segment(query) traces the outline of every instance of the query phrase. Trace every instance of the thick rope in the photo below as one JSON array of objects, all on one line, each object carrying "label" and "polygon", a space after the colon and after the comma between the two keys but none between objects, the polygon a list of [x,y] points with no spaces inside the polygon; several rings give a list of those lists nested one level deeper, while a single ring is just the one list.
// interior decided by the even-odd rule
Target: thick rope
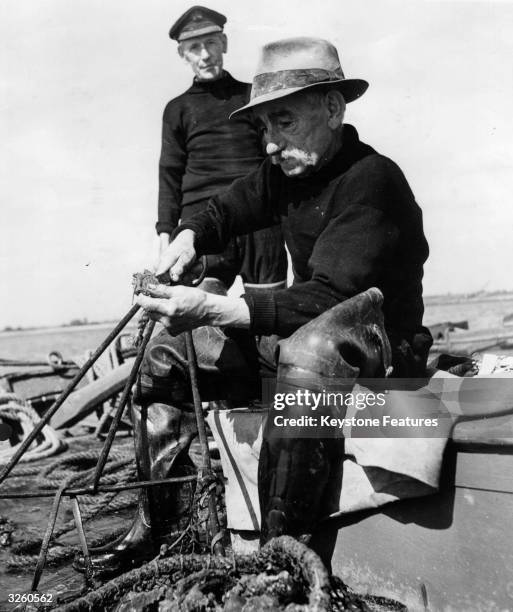
[{"label": "thick rope", "polygon": [[[75,556],[76,553],[82,552],[80,545],[66,545],[56,545],[51,547],[48,552],[46,561],[46,565],[51,566],[57,566]],[[39,556],[38,554],[18,554],[11,556],[7,561],[6,566],[7,572],[19,572],[17,571],[29,572],[33,571]],[[89,542],[89,547],[99,547],[113,541],[126,532],[126,527],[122,527],[92,539]]]},{"label": "thick rope", "polygon": [[[375,609],[399,612],[406,612],[406,607],[397,601],[382,597],[362,596],[350,590],[339,577],[329,575],[320,558],[311,549],[289,536],[282,536],[272,540],[260,551],[251,555],[233,555],[229,557],[190,554],[155,560],[110,581],[93,591],[57,608],[58,612],[82,612],[109,609],[117,604],[116,609],[160,609],[165,610],[220,609],[241,610],[285,610],[293,612],[369,612]],[[217,601],[214,592],[223,600]]]},{"label": "thick rope", "polygon": [[[57,490],[63,482],[67,482],[67,487],[87,485],[91,480],[100,451],[80,451],[60,458],[41,469],[27,468],[17,469],[6,483],[19,487],[19,477],[35,476],[35,485],[48,490]],[[105,494],[81,496],[82,518],[85,524],[101,515],[132,507],[135,503],[135,494],[128,492],[117,492]],[[135,462],[132,448],[114,450],[105,468],[102,484],[120,484],[135,481]],[[13,556],[8,560],[7,566],[10,571],[32,569],[37,556],[33,555],[42,545],[42,539],[39,534],[15,544],[12,549]],[[64,546],[55,546],[57,539],[76,528],[74,520],[69,520],[53,532],[49,557],[53,564],[67,559],[76,551],[76,547]]]},{"label": "thick rope", "polygon": [[[36,411],[26,402],[20,399],[16,394],[10,393],[0,393],[0,420],[6,421],[17,422],[20,426],[22,430],[22,437],[19,443],[2,450],[0,450],[0,463],[7,463],[34,428],[41,420]],[[35,448],[28,450],[19,460],[27,462],[39,460],[43,458],[51,456],[65,449],[66,445],[60,439],[54,429],[47,425],[41,430],[41,435]]]},{"label": "thick rope", "polygon": [[305,612],[309,611],[324,612],[331,611],[331,586],[328,573],[319,557],[310,549],[288,536],[272,539],[261,551],[254,555],[234,555],[232,558],[206,555],[179,555],[169,558],[153,561],[110,581],[96,590],[68,604],[58,608],[59,612],[80,612],[101,610],[118,602],[123,596],[131,591],[142,590],[150,591],[154,588],[162,585],[167,577],[173,576],[174,581],[189,574],[211,570],[216,573],[221,570],[227,579],[235,572],[238,577],[242,573],[253,573],[289,569],[296,582],[304,584],[308,603],[304,605],[299,604],[294,607],[295,612]]}]

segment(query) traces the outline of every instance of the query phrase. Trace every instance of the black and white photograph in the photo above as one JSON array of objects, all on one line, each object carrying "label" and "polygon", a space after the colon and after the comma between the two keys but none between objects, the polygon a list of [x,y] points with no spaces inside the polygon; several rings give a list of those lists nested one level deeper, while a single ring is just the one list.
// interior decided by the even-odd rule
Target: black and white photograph
[{"label": "black and white photograph", "polygon": [[513,612],[513,280],[508,275],[513,256],[513,67],[513,0],[209,0],[198,6],[184,0],[46,0],[0,1],[0,278],[0,612],[209,612],[310,611],[323,612]]}]

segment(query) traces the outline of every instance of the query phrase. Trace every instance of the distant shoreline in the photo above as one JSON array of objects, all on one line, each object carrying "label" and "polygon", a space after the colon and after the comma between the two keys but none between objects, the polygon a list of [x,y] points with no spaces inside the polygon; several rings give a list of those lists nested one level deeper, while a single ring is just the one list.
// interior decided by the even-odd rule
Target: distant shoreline
[{"label": "distant shoreline", "polygon": [[[500,291],[496,292],[481,292],[470,294],[450,294],[432,295],[424,296],[424,306],[430,306],[489,303],[513,301],[513,292],[508,291]],[[114,327],[118,321],[112,321],[74,325],[65,325],[34,327],[7,330],[5,329],[0,331],[0,337],[14,337],[17,335],[26,335],[58,332],[61,333],[108,329]],[[135,327],[137,323],[131,322],[127,327]]]},{"label": "distant shoreline", "polygon": [[495,293],[476,295],[468,295],[464,294],[424,296],[424,304],[428,306],[452,304],[474,304],[492,302],[500,302],[513,301],[513,292]]},{"label": "distant shoreline", "polygon": [[[111,321],[113,322],[93,323],[81,325],[69,325],[46,327],[19,329],[15,329],[7,331],[0,331],[0,337],[14,337],[18,335],[33,335],[58,332],[59,333],[74,333],[82,331],[113,329],[117,323],[117,321]],[[136,327],[136,322],[126,325],[130,329]]]}]

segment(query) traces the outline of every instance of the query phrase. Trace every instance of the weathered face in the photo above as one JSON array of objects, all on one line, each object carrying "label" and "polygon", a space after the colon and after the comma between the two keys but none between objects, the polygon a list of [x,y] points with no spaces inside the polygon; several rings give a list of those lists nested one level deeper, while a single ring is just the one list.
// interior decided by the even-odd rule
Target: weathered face
[{"label": "weathered face", "polygon": [[225,35],[221,33],[213,33],[185,40],[180,43],[178,48],[180,56],[189,64],[195,75],[197,80],[202,81],[210,81],[218,79],[222,75],[223,61],[223,53],[225,53],[227,44]]},{"label": "weathered face", "polygon": [[280,165],[285,175],[293,177],[305,176],[313,172],[325,161],[333,142],[335,128],[340,126],[342,119],[334,122],[329,106],[326,102],[326,96],[301,92],[256,107],[255,111],[258,118],[263,123],[267,154],[271,156],[273,164]]}]

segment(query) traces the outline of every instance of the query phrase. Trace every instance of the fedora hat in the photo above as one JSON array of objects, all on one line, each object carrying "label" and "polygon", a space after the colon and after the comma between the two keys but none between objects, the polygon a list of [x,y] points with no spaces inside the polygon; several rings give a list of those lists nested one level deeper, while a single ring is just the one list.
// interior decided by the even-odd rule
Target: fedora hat
[{"label": "fedora hat", "polygon": [[261,104],[275,100],[309,88],[328,85],[332,86],[342,93],[346,103],[353,101],[362,95],[368,87],[368,83],[361,79],[346,79],[342,70],[336,48],[329,42],[322,39],[306,37],[297,37],[277,41],[266,44],[262,49],[252,86],[251,94],[249,103],[233,112],[231,116],[242,112]]}]

